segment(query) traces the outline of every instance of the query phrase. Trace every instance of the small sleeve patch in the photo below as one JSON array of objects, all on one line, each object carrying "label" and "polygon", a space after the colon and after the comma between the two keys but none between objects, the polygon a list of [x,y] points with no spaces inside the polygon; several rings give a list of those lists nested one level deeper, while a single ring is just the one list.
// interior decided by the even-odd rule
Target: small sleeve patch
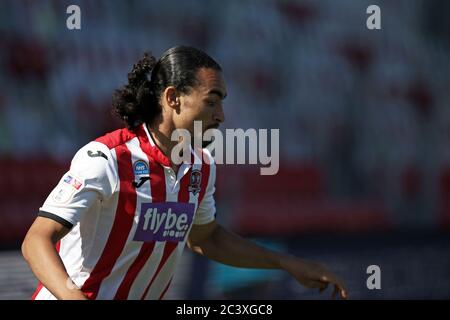
[{"label": "small sleeve patch", "polygon": [[82,183],[79,179],[75,178],[73,175],[67,174],[63,181],[68,184],[70,185],[77,190],[81,189]]},{"label": "small sleeve patch", "polygon": [[52,200],[56,203],[60,204],[64,204],[68,202],[73,196],[83,185],[82,179],[77,178],[72,174],[66,174],[66,175],[53,191],[52,194]]}]

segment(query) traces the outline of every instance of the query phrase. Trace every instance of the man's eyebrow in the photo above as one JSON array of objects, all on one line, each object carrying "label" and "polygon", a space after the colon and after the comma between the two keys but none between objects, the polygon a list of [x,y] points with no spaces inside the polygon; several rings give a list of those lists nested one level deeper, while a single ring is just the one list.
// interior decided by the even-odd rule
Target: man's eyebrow
[{"label": "man's eyebrow", "polygon": [[208,92],[208,95],[215,94],[219,96],[222,100],[226,98],[227,94],[225,92],[225,94],[221,91],[217,89],[213,89]]}]

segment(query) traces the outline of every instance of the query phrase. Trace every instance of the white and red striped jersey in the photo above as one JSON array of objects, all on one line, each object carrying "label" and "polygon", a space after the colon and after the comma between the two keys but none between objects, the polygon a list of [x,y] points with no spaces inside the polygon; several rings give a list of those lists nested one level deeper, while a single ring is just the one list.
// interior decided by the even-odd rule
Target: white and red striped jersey
[{"label": "white and red striped jersey", "polygon": [[[59,254],[72,281],[91,299],[162,299],[169,286],[192,225],[209,223],[215,219],[215,166],[209,153],[205,148],[202,153],[210,159],[209,164],[192,152],[193,163],[183,163],[176,174],[170,167],[170,161],[155,144],[145,125],[135,130],[121,129],[108,134],[89,143],[78,151],[73,159],[69,170],[50,194],[41,208],[39,215],[54,219],[72,229],[59,243]],[[39,285],[32,299],[56,299],[45,287]]]}]

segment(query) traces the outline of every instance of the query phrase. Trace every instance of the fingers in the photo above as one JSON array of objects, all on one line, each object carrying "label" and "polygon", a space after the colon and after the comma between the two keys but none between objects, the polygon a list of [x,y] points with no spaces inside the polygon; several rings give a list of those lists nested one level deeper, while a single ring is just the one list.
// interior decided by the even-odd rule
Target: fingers
[{"label": "fingers", "polygon": [[328,287],[328,283],[325,283],[321,281],[310,280],[302,284],[309,288],[315,288],[323,291],[324,290]]},{"label": "fingers", "polygon": [[340,293],[339,294],[342,299],[347,299],[348,296],[347,291],[341,284],[335,284],[335,288],[334,290],[336,294]]},{"label": "fingers", "polygon": [[347,291],[344,286],[340,281],[337,281],[335,284],[335,289],[340,295],[342,299],[347,299],[348,296]]},{"label": "fingers", "polygon": [[327,289],[328,288],[328,284],[322,284],[322,287],[319,288],[319,293],[321,293]]},{"label": "fingers", "polygon": [[341,281],[332,277],[327,276],[323,276],[319,279],[322,283],[326,283],[326,286],[322,287],[319,291],[320,293],[324,291],[327,287],[330,282],[334,285],[334,289],[332,295],[332,299],[335,299],[337,294],[339,294],[342,299],[347,299],[348,295],[347,291]]},{"label": "fingers", "polygon": [[[338,284],[334,284],[334,289],[332,295],[332,299],[334,300],[339,293],[339,295],[341,298],[342,299],[347,299],[348,297],[348,295],[346,289],[342,286]],[[322,284],[319,288],[319,293],[322,293],[327,289],[330,282],[326,282],[326,284],[322,279]]]},{"label": "fingers", "polygon": [[336,296],[336,295],[339,291],[338,287],[335,285],[334,288],[332,295],[332,299],[335,300]]}]

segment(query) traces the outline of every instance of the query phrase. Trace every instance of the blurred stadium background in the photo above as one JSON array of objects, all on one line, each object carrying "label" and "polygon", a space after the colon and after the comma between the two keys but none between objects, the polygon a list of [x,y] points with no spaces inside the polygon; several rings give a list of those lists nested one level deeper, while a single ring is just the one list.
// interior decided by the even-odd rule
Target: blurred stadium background
[{"label": "blurred stadium background", "polygon": [[[0,13],[0,299],[29,299],[37,282],[19,254],[20,244],[38,209],[60,177],[67,169],[75,151],[90,140],[122,125],[110,115],[111,91],[123,84],[133,63],[148,49],[158,56],[168,48],[179,44],[194,45],[207,51],[223,66],[229,95],[225,102],[226,128],[280,128],[280,170],[277,176],[260,176],[258,167],[219,166],[217,188],[218,220],[230,228],[267,246],[325,262],[345,280],[353,299],[393,299],[450,298],[450,147],[450,54],[450,2],[442,0],[350,1],[321,0],[317,1],[274,0],[252,1],[138,1],[100,0],[94,1],[0,0]],[[192,298],[321,299],[326,297],[302,288],[282,272],[233,269],[213,263],[187,252],[167,298]],[[82,11],[81,31],[69,31],[66,27],[66,7],[77,3]],[[366,8],[371,4],[380,5],[382,29],[371,31],[366,28]],[[366,267],[379,264],[382,274],[382,290],[367,290]]]}]

